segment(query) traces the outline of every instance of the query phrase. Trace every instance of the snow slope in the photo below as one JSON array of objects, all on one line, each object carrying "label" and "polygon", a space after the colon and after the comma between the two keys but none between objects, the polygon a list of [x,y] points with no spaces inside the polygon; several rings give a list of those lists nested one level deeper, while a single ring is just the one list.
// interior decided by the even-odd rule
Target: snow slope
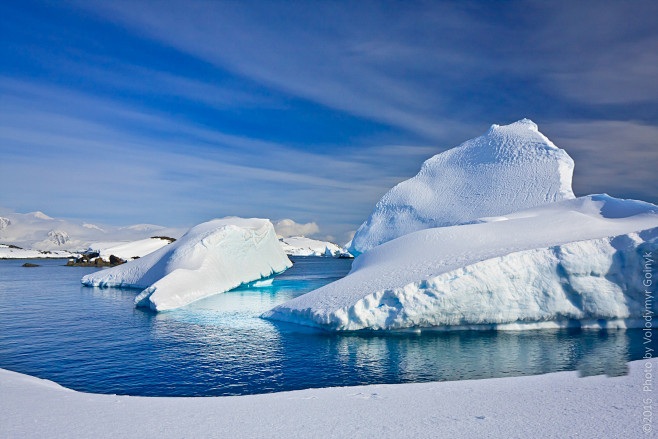
[{"label": "snow slope", "polygon": [[170,240],[159,238],[148,238],[146,239],[129,242],[99,242],[90,244],[87,252],[97,252],[103,260],[108,261],[111,255],[113,255],[127,261],[143,257],[171,243]]},{"label": "snow slope", "polygon": [[89,286],[117,286],[144,289],[135,300],[136,305],[148,307],[155,311],[171,310],[205,297],[230,290],[244,283],[248,283],[284,271],[292,265],[281,248],[270,220],[229,217],[214,220],[195,226],[177,241],[141,258],[113,268],[93,273],[83,277],[82,284]]},{"label": "snow slope", "polygon": [[538,131],[537,125],[526,118],[515,123],[504,126],[493,125],[487,133],[428,159],[416,176],[395,186],[378,202],[370,216],[358,229],[348,249],[354,255],[365,252],[378,245],[417,230],[467,223],[482,217],[496,216],[552,202],[574,198],[571,185],[574,162],[565,151],[556,147],[553,143]]},{"label": "snow slope", "polygon": [[571,438],[630,438],[653,437],[642,432],[642,400],[652,395],[642,390],[646,370],[656,371],[658,359],[629,363],[629,375],[618,377],[598,376],[579,378],[577,372],[562,372],[534,376],[463,381],[329,388],[246,396],[193,398],[156,398],[89,394],[72,391],[49,381],[0,369],[0,436],[22,438],[66,437],[71,438],[112,438],[125,437],[156,438],[417,438]]},{"label": "snow slope", "polygon": [[18,248],[14,248],[0,244],[0,259],[42,259],[49,258],[60,259],[76,257],[78,255],[76,254],[64,251],[42,251]]},{"label": "snow slope", "polygon": [[155,235],[177,238],[183,234],[184,230],[153,225],[143,224],[128,226],[113,226],[92,224],[82,221],[53,218],[41,212],[35,212],[24,214],[17,213],[8,209],[0,208],[0,244],[10,244],[27,249],[46,250],[68,250],[76,252],[84,251],[92,242],[109,241],[134,241],[148,238]]},{"label": "snow slope", "polygon": [[638,201],[615,199],[603,194],[557,202],[501,217],[484,218],[476,224],[428,229],[409,234],[374,248],[356,259],[348,276],[283,304],[264,314],[268,318],[327,328],[331,330],[390,329],[429,327],[519,328],[570,325],[575,320],[594,325],[635,325],[641,316],[644,303],[642,256],[644,251],[658,251],[658,206]]},{"label": "snow slope", "polygon": [[286,254],[292,256],[315,256],[350,257],[349,253],[343,248],[330,242],[311,239],[303,236],[293,236],[295,237],[280,238],[281,246]]}]

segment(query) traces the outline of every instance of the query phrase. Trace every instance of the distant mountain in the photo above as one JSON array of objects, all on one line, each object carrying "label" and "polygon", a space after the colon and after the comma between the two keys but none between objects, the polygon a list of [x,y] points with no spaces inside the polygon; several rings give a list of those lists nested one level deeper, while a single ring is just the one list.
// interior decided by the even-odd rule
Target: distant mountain
[{"label": "distant mountain", "polygon": [[12,245],[27,249],[34,249],[44,251],[66,250],[75,252],[87,250],[91,243],[102,241],[135,241],[145,239],[155,235],[176,238],[180,237],[187,229],[167,228],[162,226],[147,224],[143,224],[124,226],[114,226],[99,224],[94,224],[84,221],[59,219],[51,217],[39,211],[23,214],[15,212],[9,209],[0,208],[0,244]]},{"label": "distant mountain", "polygon": [[342,257],[352,257],[345,249],[331,242],[316,240],[302,236],[293,236],[295,237],[280,238],[280,242],[283,249],[286,254],[292,256],[319,256]]}]

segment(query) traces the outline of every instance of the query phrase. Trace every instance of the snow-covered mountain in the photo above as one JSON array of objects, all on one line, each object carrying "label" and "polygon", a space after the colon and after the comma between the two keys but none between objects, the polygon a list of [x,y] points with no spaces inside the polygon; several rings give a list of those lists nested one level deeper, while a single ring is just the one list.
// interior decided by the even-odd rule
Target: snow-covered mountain
[{"label": "snow-covered mountain", "polygon": [[65,250],[77,252],[86,250],[93,242],[108,241],[133,241],[145,239],[155,235],[177,238],[186,230],[177,228],[168,228],[160,226],[145,224],[126,226],[113,226],[92,224],[88,222],[53,218],[39,211],[25,214],[17,213],[8,209],[0,208],[0,244],[17,246],[22,248],[46,251]]},{"label": "snow-covered mountain", "polygon": [[547,138],[539,132],[537,125],[527,118],[506,126],[493,125],[487,133],[428,159],[416,176],[395,186],[378,202],[368,219],[360,226],[347,249],[356,255],[400,236],[422,229],[468,223],[482,217],[497,216],[561,200],[574,198],[571,185],[574,162],[565,151],[557,147]]},{"label": "snow-covered mountain", "polygon": [[333,243],[326,241],[322,241],[309,238],[302,236],[292,236],[294,237],[281,238],[279,239],[282,247],[285,253],[290,256],[319,256],[340,257],[351,258],[352,256],[347,250]]}]

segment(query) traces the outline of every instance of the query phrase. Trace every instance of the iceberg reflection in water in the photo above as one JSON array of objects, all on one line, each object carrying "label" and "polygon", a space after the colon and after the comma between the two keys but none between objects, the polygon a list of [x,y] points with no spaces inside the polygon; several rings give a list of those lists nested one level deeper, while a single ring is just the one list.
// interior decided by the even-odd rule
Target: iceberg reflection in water
[{"label": "iceberg reflection in water", "polygon": [[178,310],[158,314],[134,308],[132,303],[138,290],[79,287],[79,278],[94,269],[61,267],[62,261],[43,261],[38,269],[30,270],[19,267],[25,261],[0,261],[0,367],[53,380],[67,387],[88,392],[159,396],[248,394],[318,387],[466,379],[537,374],[565,370],[578,370],[584,375],[625,373],[627,361],[641,358],[644,352],[641,330],[597,331],[571,329],[567,330],[504,332],[341,333],[335,334],[301,326],[264,320],[258,315],[274,306],[341,277],[349,270],[351,261],[331,258],[294,258],[295,265],[267,286],[241,289],[202,300]]}]

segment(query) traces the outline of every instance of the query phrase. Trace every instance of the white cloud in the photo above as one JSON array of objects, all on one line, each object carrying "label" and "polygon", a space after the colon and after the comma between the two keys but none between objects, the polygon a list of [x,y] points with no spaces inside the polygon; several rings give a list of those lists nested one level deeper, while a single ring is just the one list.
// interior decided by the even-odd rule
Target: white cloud
[{"label": "white cloud", "polygon": [[315,222],[311,222],[304,224],[297,223],[291,219],[281,219],[274,224],[275,229],[278,235],[285,238],[286,237],[302,235],[307,236],[315,234],[319,232],[319,227]]}]

